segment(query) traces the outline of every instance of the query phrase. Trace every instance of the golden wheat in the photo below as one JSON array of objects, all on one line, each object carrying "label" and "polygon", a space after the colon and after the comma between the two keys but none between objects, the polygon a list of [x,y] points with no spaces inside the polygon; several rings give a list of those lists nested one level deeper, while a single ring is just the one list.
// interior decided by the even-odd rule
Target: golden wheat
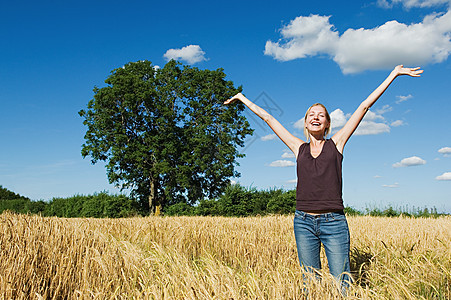
[{"label": "golden wheat", "polygon": [[[292,216],[275,216],[244,218],[200,217],[156,217],[117,219],[66,219],[19,215],[5,213],[0,216],[2,231],[0,239],[0,299],[305,299],[305,290],[308,290],[308,299],[336,299],[342,298],[326,268],[322,273],[322,281],[303,273],[298,264],[292,226]],[[347,299],[451,299],[451,217],[428,219],[364,217],[348,217],[351,233],[351,261],[355,282],[347,293]],[[327,264],[322,252],[323,266]]]}]

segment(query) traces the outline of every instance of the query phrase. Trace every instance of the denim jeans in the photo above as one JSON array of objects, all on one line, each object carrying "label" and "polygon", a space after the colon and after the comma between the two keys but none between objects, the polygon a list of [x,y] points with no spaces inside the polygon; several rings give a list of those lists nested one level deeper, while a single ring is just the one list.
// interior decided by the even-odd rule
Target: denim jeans
[{"label": "denim jeans", "polygon": [[328,262],[330,272],[338,281],[342,290],[348,286],[351,278],[349,277],[350,269],[349,255],[350,251],[350,240],[348,224],[344,212],[335,212],[316,215],[311,215],[302,211],[296,210],[294,220],[294,230],[299,260],[302,267],[307,271],[312,272],[316,269],[321,269],[320,253],[321,243],[323,244]]}]

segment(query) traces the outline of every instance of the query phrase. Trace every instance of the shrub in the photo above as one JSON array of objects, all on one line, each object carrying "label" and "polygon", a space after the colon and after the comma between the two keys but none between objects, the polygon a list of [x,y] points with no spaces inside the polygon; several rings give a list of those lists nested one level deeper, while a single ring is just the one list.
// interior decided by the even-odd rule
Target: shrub
[{"label": "shrub", "polygon": [[184,202],[180,202],[167,207],[164,211],[164,214],[170,216],[190,216],[195,215],[195,208],[192,206]]}]

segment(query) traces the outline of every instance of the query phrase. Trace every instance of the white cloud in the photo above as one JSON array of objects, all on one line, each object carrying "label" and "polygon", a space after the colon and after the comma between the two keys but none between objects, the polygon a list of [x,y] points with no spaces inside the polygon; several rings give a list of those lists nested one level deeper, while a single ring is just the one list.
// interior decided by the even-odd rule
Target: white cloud
[{"label": "white cloud", "polygon": [[451,172],[447,172],[443,173],[443,174],[436,177],[435,179],[441,181],[451,181]]},{"label": "white cloud", "polygon": [[376,110],[376,113],[380,115],[393,110],[393,106],[392,108],[391,106],[387,104],[385,105],[381,108]]},{"label": "white cloud", "polygon": [[[360,124],[354,134],[355,135],[373,135],[383,133],[390,132],[390,127],[383,121],[385,120],[383,116],[372,111],[368,111]],[[331,118],[332,133],[336,132],[345,125],[351,114],[344,114],[342,110],[336,109],[330,114]],[[383,112],[390,111],[386,108],[381,110]]]},{"label": "white cloud", "polygon": [[444,14],[434,14],[426,16],[421,23],[407,25],[393,20],[375,28],[348,29],[340,36],[329,21],[330,16],[311,15],[307,17],[300,16],[296,18],[280,30],[283,39],[276,42],[266,41],[264,54],[272,56],[277,60],[284,61],[326,54],[332,58],[340,67],[343,73],[355,73],[367,70],[384,69],[391,68],[400,63],[407,65],[423,65],[429,63],[438,63],[446,60],[451,52],[451,10]]},{"label": "white cloud", "polygon": [[390,0],[378,0],[377,5],[383,8],[391,8],[396,5],[399,4],[403,6],[408,9],[415,7],[423,8],[427,7],[431,7],[445,4],[449,4],[451,2],[448,0]]},{"label": "white cloud", "polygon": [[284,160],[277,160],[275,161],[270,163],[269,167],[291,167],[296,165],[296,163],[292,161]]},{"label": "white cloud", "polygon": [[288,180],[287,183],[290,184],[296,184],[297,183],[297,179],[290,179],[292,180]]},{"label": "white cloud", "polygon": [[194,64],[203,61],[207,60],[204,55],[205,55],[205,52],[201,49],[199,45],[189,45],[179,49],[171,49],[167,50],[164,56],[168,61],[172,59],[177,60],[181,60],[186,62],[190,64]]},{"label": "white cloud", "polygon": [[304,58],[308,56],[314,56],[322,53],[333,54],[335,50],[335,46],[339,38],[338,33],[332,30],[334,26],[329,23],[330,16],[311,15],[307,17],[300,16],[291,21],[292,22],[280,30],[282,35],[288,41],[274,43],[270,41],[266,41],[265,54],[273,56],[276,60],[286,61],[298,58]]},{"label": "white cloud", "polygon": [[393,183],[395,184],[386,185],[382,185],[383,187],[392,188],[398,188],[399,187],[399,183]]},{"label": "white cloud", "polygon": [[379,123],[372,121],[367,121],[363,120],[355,132],[354,135],[375,135],[383,133],[387,133],[390,132],[390,126],[384,123]]},{"label": "white cloud", "polygon": [[289,151],[284,151],[284,152],[281,157],[284,158],[295,158],[295,156],[293,152]]},{"label": "white cloud", "polygon": [[277,135],[273,134],[269,134],[267,135],[266,135],[262,137],[261,138],[262,141],[268,141],[277,139]]},{"label": "white cloud", "polygon": [[412,98],[414,97],[410,94],[406,96],[399,95],[401,96],[396,96],[396,98],[399,99],[395,102],[398,104],[399,104],[406,101],[411,99]]},{"label": "white cloud", "polygon": [[[365,115],[363,120],[370,121],[384,120],[384,117],[379,112],[377,113],[370,110],[369,109]],[[383,113],[385,112],[383,110],[379,110]]]},{"label": "white cloud", "polygon": [[426,164],[426,161],[417,156],[413,156],[411,157],[402,159],[401,161],[396,163],[392,165],[395,168],[404,167],[408,167],[413,166],[422,165]]},{"label": "white cloud", "polygon": [[404,121],[400,120],[397,120],[393,122],[390,124],[392,127],[397,127],[405,125]]},{"label": "white cloud", "polygon": [[439,148],[438,152],[445,155],[451,154],[451,147],[444,147],[440,149]]},{"label": "white cloud", "polygon": [[304,118],[302,118],[300,119],[293,124],[293,127],[302,131],[304,130]]},{"label": "white cloud", "polygon": [[347,120],[350,116],[346,116],[343,111],[339,109],[335,109],[334,111],[330,113],[331,121],[331,131],[333,132],[344,126],[346,124]]}]

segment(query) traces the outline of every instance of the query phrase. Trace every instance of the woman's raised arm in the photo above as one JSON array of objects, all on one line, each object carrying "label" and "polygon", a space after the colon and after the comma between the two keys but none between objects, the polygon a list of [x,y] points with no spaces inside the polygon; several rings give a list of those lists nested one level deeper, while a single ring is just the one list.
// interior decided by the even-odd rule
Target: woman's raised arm
[{"label": "woman's raised arm", "polygon": [[408,75],[412,77],[420,77],[420,74],[424,72],[419,67],[415,68],[404,68],[403,65],[397,65],[394,69],[390,74],[379,87],[376,88],[360,105],[347,122],[344,127],[337,132],[332,138],[334,141],[339,152],[343,153],[344,146],[350,137],[354,132],[369,109],[379,98],[385,91],[393,81],[397,77],[401,75]]},{"label": "woman's raised arm", "polygon": [[253,112],[263,120],[267,123],[277,136],[289,147],[297,158],[299,146],[304,143],[304,141],[294,136],[287,130],[271,115],[262,108],[252,102],[248,99],[242,94],[238,92],[238,94],[223,103],[227,105],[236,101],[240,101],[244,104]]}]

